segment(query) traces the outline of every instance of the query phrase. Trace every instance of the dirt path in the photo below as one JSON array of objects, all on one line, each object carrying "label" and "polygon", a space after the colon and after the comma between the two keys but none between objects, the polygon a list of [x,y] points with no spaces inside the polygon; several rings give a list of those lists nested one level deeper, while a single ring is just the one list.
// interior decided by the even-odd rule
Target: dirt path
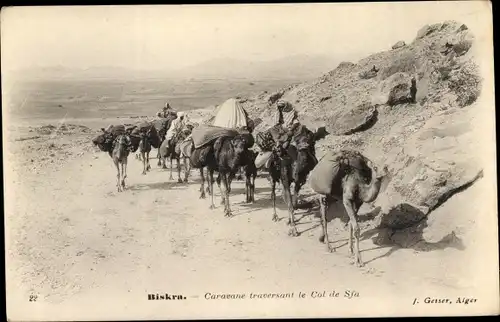
[{"label": "dirt path", "polygon": [[[330,239],[343,246],[330,255],[318,241],[321,229],[319,219],[310,213],[298,212],[300,237],[288,237],[285,220],[273,223],[269,184],[265,178],[258,178],[256,185],[256,204],[244,204],[244,184],[238,181],[234,183],[231,200],[235,217],[225,219],[221,206],[209,211],[209,200],[199,200],[199,171],[192,171],[191,182],[183,185],[167,179],[169,173],[156,167],[156,159],[152,160],[152,172],[141,176],[142,166],[132,155],[129,159],[127,190],[121,193],[116,192],[114,167],[108,155],[101,152],[88,152],[62,165],[61,169],[41,168],[38,174],[22,172],[7,177],[6,182],[14,198],[10,199],[11,212],[7,212],[7,282],[9,301],[18,304],[11,314],[29,313],[30,317],[71,318],[87,319],[98,318],[130,319],[152,317],[160,311],[171,317],[220,316],[223,311],[236,317],[259,314],[263,316],[311,315],[311,309],[298,300],[262,300],[274,314],[268,315],[255,304],[236,305],[231,301],[212,301],[204,299],[205,293],[230,292],[295,292],[304,291],[309,298],[312,291],[338,291],[342,298],[346,290],[353,290],[361,296],[332,303],[331,299],[315,299],[317,312],[334,316],[352,312],[353,306],[378,304],[371,312],[389,315],[409,307],[414,297],[437,296],[474,296],[477,274],[468,266],[459,264],[473,261],[478,256],[473,243],[467,244],[466,250],[435,246],[426,251],[377,246],[368,237],[361,242],[362,255],[367,264],[364,268],[355,268],[348,257],[346,245],[347,230],[335,220],[330,225]],[[173,302],[147,301],[147,293],[182,294],[190,300],[174,306]],[[278,213],[281,218],[287,215],[281,198]],[[196,301],[196,312],[185,303]],[[29,302],[30,295],[37,295],[36,302]],[[459,312],[453,305],[448,314]],[[221,200],[216,188],[216,205]]]}]

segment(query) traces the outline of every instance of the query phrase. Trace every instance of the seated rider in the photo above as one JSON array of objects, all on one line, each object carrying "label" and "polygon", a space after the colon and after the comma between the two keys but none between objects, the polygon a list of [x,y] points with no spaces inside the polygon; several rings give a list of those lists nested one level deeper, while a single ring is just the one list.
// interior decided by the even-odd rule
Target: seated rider
[{"label": "seated rider", "polygon": [[183,112],[179,112],[178,114],[177,112],[177,118],[173,120],[166,134],[165,139],[168,148],[170,146],[172,138],[173,138],[182,131],[187,123],[187,118]]},{"label": "seated rider", "polygon": [[176,115],[177,113],[177,112],[173,110],[171,106],[170,106],[168,102],[166,102],[162,110],[160,110],[157,114],[157,116],[164,118],[166,118],[171,115]]},{"label": "seated rider", "polygon": [[[280,100],[277,104],[277,110],[274,119],[274,125],[271,131],[273,138],[276,143],[276,147],[281,145],[285,150],[288,146],[292,138],[295,131],[300,124],[296,110],[288,103],[284,101]],[[284,111],[288,107],[290,111]]]}]

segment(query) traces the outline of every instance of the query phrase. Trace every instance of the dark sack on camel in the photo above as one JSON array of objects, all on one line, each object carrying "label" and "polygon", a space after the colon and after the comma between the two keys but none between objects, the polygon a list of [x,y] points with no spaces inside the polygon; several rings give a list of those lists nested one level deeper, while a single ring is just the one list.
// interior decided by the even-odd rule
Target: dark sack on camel
[{"label": "dark sack on camel", "polygon": [[262,151],[272,151],[272,149],[275,143],[272,137],[271,133],[266,131],[267,132],[261,132],[257,134],[255,139],[257,144]]},{"label": "dark sack on camel", "polygon": [[325,195],[329,195],[331,192],[332,185],[336,180],[340,180],[341,174],[341,164],[342,154],[338,152],[327,152],[327,154],[320,159],[318,163],[313,169],[310,174],[310,178],[309,180],[311,189],[317,193]]},{"label": "dark sack on camel", "polygon": [[192,137],[195,148],[199,148],[203,146],[212,142],[221,137],[234,137],[240,133],[235,129],[226,128],[208,125],[201,125],[193,129],[192,133]]},{"label": "dark sack on camel", "polygon": [[113,125],[109,131],[113,136],[115,138],[116,138],[120,135],[122,135],[126,134],[126,130],[124,125]]}]

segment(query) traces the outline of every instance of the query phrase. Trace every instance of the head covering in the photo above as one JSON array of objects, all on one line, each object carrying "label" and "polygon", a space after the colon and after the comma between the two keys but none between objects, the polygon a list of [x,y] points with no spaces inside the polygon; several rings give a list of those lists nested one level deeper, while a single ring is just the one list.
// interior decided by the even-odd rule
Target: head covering
[{"label": "head covering", "polygon": [[185,113],[183,112],[179,112],[178,111],[177,116],[180,118],[185,116]]},{"label": "head covering", "polygon": [[170,109],[171,109],[171,108],[168,102],[166,102],[163,109],[165,110]]},{"label": "head covering", "polygon": [[159,117],[163,116],[162,115],[161,111],[160,113],[159,111],[156,115]]},{"label": "head covering", "polygon": [[286,106],[286,102],[282,100],[279,100],[277,103],[277,107],[280,108],[284,107]]}]

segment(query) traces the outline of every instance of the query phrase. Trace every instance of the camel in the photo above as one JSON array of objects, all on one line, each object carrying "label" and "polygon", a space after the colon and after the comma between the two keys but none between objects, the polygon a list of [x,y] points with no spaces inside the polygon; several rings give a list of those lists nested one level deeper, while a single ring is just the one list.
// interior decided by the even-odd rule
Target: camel
[{"label": "camel", "polygon": [[[361,256],[359,248],[360,229],[357,220],[357,213],[362,204],[373,202],[378,196],[383,178],[387,176],[388,170],[386,165],[379,173],[378,168],[367,158],[357,151],[340,150],[341,160],[336,164],[332,162],[332,167],[339,166],[338,174],[332,180],[330,193],[326,195],[320,194],[319,198],[322,228],[322,234],[319,239],[319,241],[326,244],[329,252],[336,251],[329,243],[328,236],[326,214],[330,203],[341,199],[349,218],[349,235],[348,244],[350,256],[354,253],[356,265],[360,267],[364,266]],[[355,240],[353,249],[353,235]]]},{"label": "camel", "polygon": [[157,162],[158,167],[162,167],[163,169],[167,169],[165,162],[162,162],[160,147],[164,143],[166,134],[170,127],[172,122],[178,116],[175,114],[170,114],[165,118],[153,121],[153,123],[158,132],[158,134],[160,138],[160,145],[157,152],[158,164]]},{"label": "camel", "polygon": [[204,168],[207,168],[207,174],[206,181],[208,181],[208,187],[207,192],[209,192],[211,197],[211,202],[210,209],[215,209],[213,194],[213,185],[214,181],[213,176],[214,172],[218,170],[218,175],[217,182],[221,190],[221,194],[225,206],[224,211],[226,217],[232,217],[229,198],[231,178],[239,168],[244,164],[243,160],[248,154],[248,150],[250,141],[249,134],[240,134],[234,137],[221,137],[217,139],[212,143],[196,148],[192,144],[190,158],[191,167],[200,169],[201,184],[200,191],[200,198],[205,198],[205,181]]},{"label": "camel", "polygon": [[[187,161],[187,157],[182,152],[180,148],[181,143],[190,135],[193,128],[192,126],[187,126],[184,128],[168,142],[165,139],[162,143],[159,150],[162,163],[165,165],[166,163],[166,158],[170,158],[170,175],[169,179],[173,181],[173,168],[172,163],[175,158],[177,162],[178,182],[180,183],[189,181],[188,179],[190,168]],[[185,169],[185,176],[183,181],[181,178],[181,172],[180,159],[183,158]]]},{"label": "camel", "polygon": [[150,143],[148,138],[150,134],[150,130],[149,129],[147,133],[141,133],[140,135],[140,139],[139,148],[140,154],[143,164],[143,170],[142,174],[145,175],[151,168],[149,162],[149,156],[151,149],[151,143]]},{"label": "camel", "polygon": [[[247,191],[247,202],[250,202],[250,195],[253,191],[251,184],[251,174],[252,168],[251,164],[253,160],[253,154],[249,152],[250,143],[253,144],[253,137],[249,134],[240,134],[233,138],[225,137],[218,138],[214,144],[214,153],[217,166],[218,176],[216,181],[221,191],[222,202],[224,203],[224,212],[226,217],[231,217],[232,213],[230,205],[229,197],[231,190],[231,184],[232,180],[241,167],[245,166],[248,170],[246,189]],[[213,195],[213,191],[209,192]]]},{"label": "camel", "polygon": [[[239,172],[240,177],[242,172],[245,177],[245,185],[246,199],[246,203],[251,203],[255,202],[255,196],[254,198],[255,190],[255,180],[257,176],[257,169],[255,164],[255,160],[257,156],[257,153],[251,150],[247,150],[246,154],[242,158],[242,165]],[[229,192],[231,192],[230,187],[231,187],[231,183],[235,175],[233,173],[229,178]],[[236,179],[239,180],[237,175]]]},{"label": "camel", "polygon": [[131,142],[129,135],[119,135],[115,140],[113,150],[109,153],[117,169],[117,189],[119,193],[124,190],[126,185],[125,180],[127,176],[127,161],[130,150]]},{"label": "camel", "polygon": [[[318,162],[315,155],[315,143],[329,134],[323,126],[313,133],[303,125],[297,125],[291,132],[287,133],[287,137],[284,145],[278,143],[273,150],[270,161],[270,166],[269,171],[271,178],[271,198],[273,202],[273,221],[278,221],[278,217],[276,211],[276,184],[281,182],[283,191],[283,196],[288,207],[289,218],[288,223],[290,227],[289,236],[298,236],[299,234],[296,228],[294,217],[294,210],[297,206],[298,200],[298,194],[301,188],[305,183],[310,172]],[[291,187],[292,183],[294,184],[293,197],[291,193]],[[289,144],[291,139],[295,145]]]}]

